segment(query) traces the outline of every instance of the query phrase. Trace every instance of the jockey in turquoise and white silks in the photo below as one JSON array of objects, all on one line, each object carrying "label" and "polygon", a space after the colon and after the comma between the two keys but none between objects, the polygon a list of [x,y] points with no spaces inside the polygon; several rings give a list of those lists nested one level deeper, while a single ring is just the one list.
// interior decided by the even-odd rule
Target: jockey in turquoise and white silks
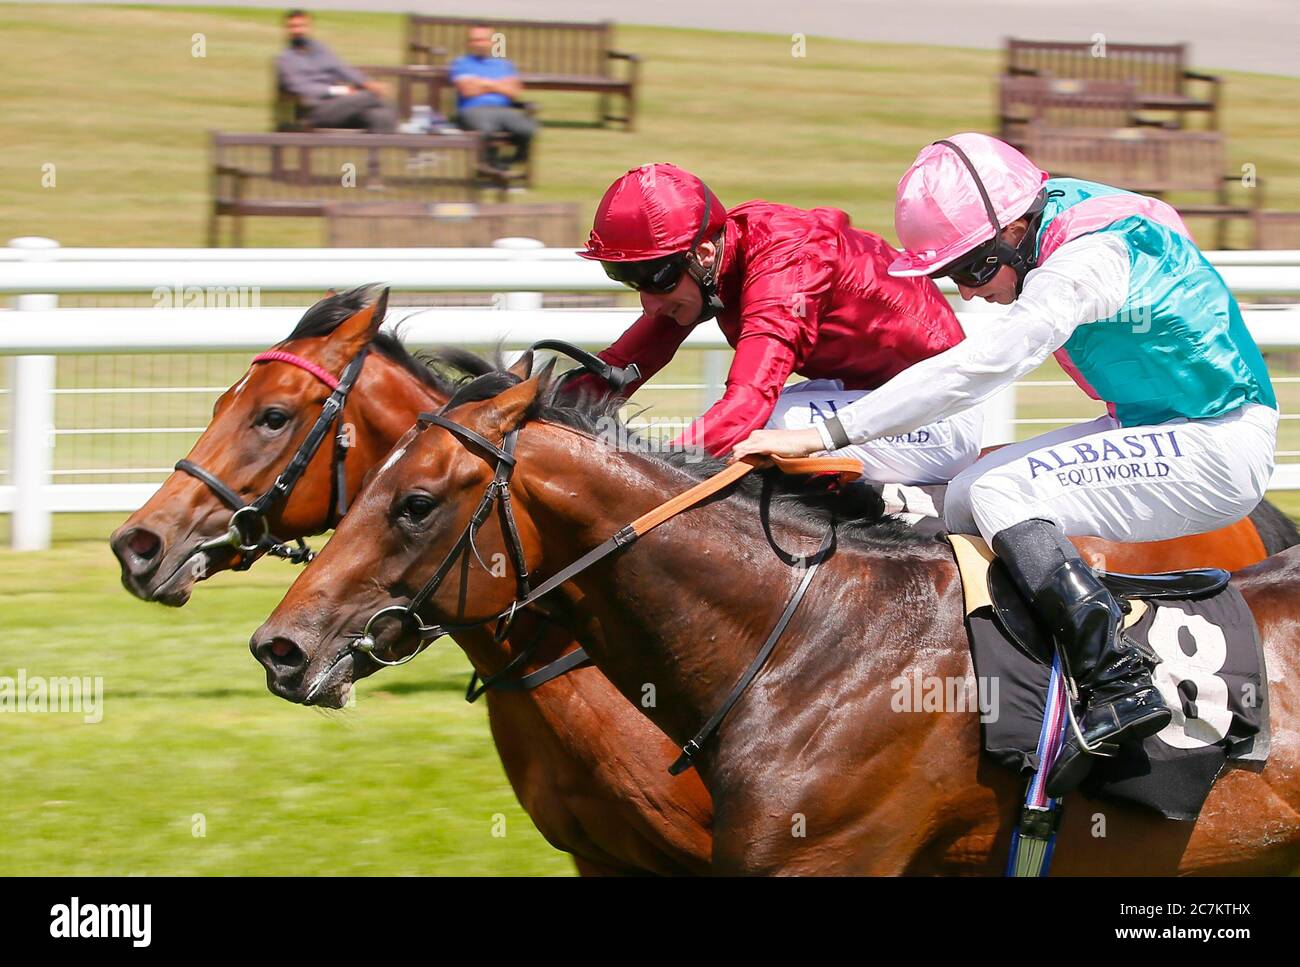
[{"label": "jockey in turquoise and white silks", "polygon": [[905,253],[890,267],[891,274],[950,276],[966,300],[978,296],[1011,308],[947,351],[911,366],[871,394],[808,431],[759,431],[735,448],[736,457],[751,453],[801,454],[838,448],[901,433],[970,408],[1039,366],[1051,353],[1086,393],[1107,403],[1107,416],[996,450],[953,478],[943,510],[951,532],[978,531],[1005,562],[1017,584],[1052,628],[1067,669],[1079,688],[1077,725],[1048,779],[1048,795],[1059,796],[1084,778],[1096,754],[1157,732],[1171,720],[1168,707],[1150,679],[1151,660],[1118,635],[1121,609],[1065,537],[1088,535],[1119,541],[1149,541],[1214,530],[1247,516],[1264,496],[1273,468],[1279,411],[1264,362],[1224,281],[1196,247],[1176,211],[1161,201],[1074,179],[1051,179],[1014,148],[982,134],[960,134],[925,147],[899,184],[895,224]]}]

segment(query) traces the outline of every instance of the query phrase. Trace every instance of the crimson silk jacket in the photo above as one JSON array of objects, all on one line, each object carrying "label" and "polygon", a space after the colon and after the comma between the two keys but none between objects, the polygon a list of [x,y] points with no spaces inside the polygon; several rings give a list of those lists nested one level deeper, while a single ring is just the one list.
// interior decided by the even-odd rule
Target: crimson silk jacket
[{"label": "crimson silk jacket", "polygon": [[[827,208],[804,210],[764,201],[751,201],[729,210],[718,290],[725,307],[716,318],[725,339],[736,350],[723,397],[692,423],[676,443],[702,445],[713,455],[722,455],[768,420],[789,374],[842,380],[846,389],[874,389],[914,363],[946,350],[963,339],[963,332],[948,302],[929,278],[893,278],[886,271],[898,252],[878,235],[852,228],[847,213]],[[629,396],[670,361],[691,330],[668,318],[643,315],[611,346],[597,355],[615,366],[638,365],[642,378],[626,389]],[[571,384],[574,390],[599,390],[599,377],[584,375]]]}]

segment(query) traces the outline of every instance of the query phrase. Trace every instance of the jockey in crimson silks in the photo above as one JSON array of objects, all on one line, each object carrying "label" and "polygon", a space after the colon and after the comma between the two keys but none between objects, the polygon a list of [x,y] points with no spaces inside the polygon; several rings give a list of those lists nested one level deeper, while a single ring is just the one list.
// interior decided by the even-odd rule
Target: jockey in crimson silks
[{"label": "jockey in crimson silks", "polygon": [[1273,466],[1279,412],[1263,359],[1224,281],[1191,240],[1177,212],[1160,201],[1077,179],[1052,179],[1018,151],[989,136],[966,132],[924,147],[897,187],[896,228],[905,250],[889,269],[897,276],[951,277],[967,301],[977,296],[1012,308],[956,346],[906,369],[874,393],[809,430],[756,432],[733,452],[798,455],[897,434],[972,406],[1039,366],[1051,352],[1084,392],[1107,403],[1108,415],[999,449],[956,476],[945,500],[945,525],[951,533],[978,530],[1007,565],[1016,583],[1053,631],[1078,694],[1080,743],[1072,732],[1047,780],[1047,794],[1058,797],[1081,782],[1099,755],[1162,730],[1172,715],[1151,677],[1151,663],[1120,634],[1121,608],[1065,536],[1090,535],[1116,541],[1151,541],[1213,530],[1245,517],[1265,495]]},{"label": "jockey in crimson silks", "polygon": [[[694,326],[713,317],[735,352],[723,397],[694,422],[674,444],[702,448],[718,456],[763,425],[804,427],[880,386],[910,365],[958,345],[964,335],[949,304],[929,278],[890,278],[887,268],[899,253],[877,235],[853,229],[845,212],[823,208],[808,210],[754,200],[727,211],[699,178],[670,164],[655,164],[633,169],[614,182],[600,202],[583,257],[600,261],[609,277],[639,292],[643,315],[600,357],[618,367],[635,364],[641,376],[623,391],[629,395],[669,362]],[[947,481],[978,458],[982,425],[980,414],[974,411],[848,450],[865,465],[865,478],[880,483],[933,483]],[[601,381],[590,375],[573,379],[570,388],[600,393]],[[782,391],[791,372],[811,378]]]}]

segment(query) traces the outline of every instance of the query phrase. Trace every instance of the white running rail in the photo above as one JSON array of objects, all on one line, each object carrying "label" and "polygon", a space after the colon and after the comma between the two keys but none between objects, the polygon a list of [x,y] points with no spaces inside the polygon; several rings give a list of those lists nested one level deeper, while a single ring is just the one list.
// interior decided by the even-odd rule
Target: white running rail
[{"label": "white running rail", "polygon": [[[9,485],[0,485],[0,513],[12,513],[12,545],[22,550],[49,547],[51,512],[129,510],[143,503],[158,483],[54,483],[62,475],[166,474],[167,467],[154,466],[55,471],[53,463],[54,440],[82,434],[195,434],[194,426],[55,427],[55,396],[100,399],[118,394],[217,395],[224,386],[55,387],[56,359],[61,356],[109,357],[155,353],[257,352],[288,334],[307,307],[260,306],[260,293],[318,291],[379,281],[398,290],[502,293],[494,308],[397,308],[390,314],[408,345],[524,346],[541,338],[557,338],[593,348],[604,347],[636,317],[633,309],[542,309],[540,292],[622,292],[598,267],[566,250],[540,248],[533,240],[503,240],[493,249],[63,249],[50,239],[21,238],[0,249],[0,293],[12,296],[12,310],[0,310],[0,357],[8,357]],[[1300,303],[1300,251],[1207,253],[1235,293],[1246,297],[1281,296]],[[1300,305],[1247,305],[1242,308],[1248,325],[1262,347],[1300,349]],[[650,385],[646,391],[693,390],[716,397],[725,376],[728,346],[715,324],[696,327],[684,347],[705,352],[704,383]],[[1015,424],[1064,423],[1068,418],[1017,418],[1014,389],[988,403],[987,443],[1013,439]],[[157,308],[58,308],[59,294],[142,293],[151,297]],[[1300,490],[1300,462],[1278,466],[1273,487]],[[967,328],[978,326],[987,306],[962,303],[957,314]],[[192,303],[216,308],[172,308]]]}]

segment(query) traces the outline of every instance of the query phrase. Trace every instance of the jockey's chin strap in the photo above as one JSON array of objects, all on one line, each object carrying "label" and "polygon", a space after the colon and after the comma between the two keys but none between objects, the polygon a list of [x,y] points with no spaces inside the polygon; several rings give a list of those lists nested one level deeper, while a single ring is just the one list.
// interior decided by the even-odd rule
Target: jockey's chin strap
[{"label": "jockey's chin strap", "polygon": [[[474,431],[437,413],[422,413],[419,418],[420,430],[434,425],[446,430],[468,447],[482,451],[494,460],[494,476],[462,533],[432,575],[408,603],[387,606],[373,613],[356,639],[337,657],[334,664],[353,651],[361,652],[380,665],[396,666],[413,660],[434,641],[455,632],[496,623],[495,641],[503,641],[517,613],[620,549],[626,548],[661,524],[713,496],[759,466],[772,464],[785,473],[795,475],[835,473],[842,484],[861,476],[861,462],[850,458],[819,458],[747,457],[647,512],[534,588],[529,586],[527,566],[509,498],[509,485],[516,463],[517,428],[506,433],[500,447]],[[490,617],[463,624],[426,624],[419,613],[461,558],[471,551],[487,571],[474,539],[494,507],[498,504],[507,548],[516,571],[518,595],[508,606]],[[670,770],[675,775],[689,767],[704,741],[709,738],[769,657],[808,587],[819,564],[833,548],[833,523],[816,554],[803,562],[808,568],[776,625],[753,662],[702,729],[687,744]],[[394,619],[415,637],[416,647],[405,656],[390,660],[379,656],[378,624]],[[484,682],[484,689],[520,667],[535,650],[536,641]],[[549,673],[558,665],[564,672],[588,660],[585,651],[578,649],[537,674]],[[472,679],[467,699],[478,697]]]},{"label": "jockey's chin strap", "polygon": [[686,271],[700,288],[702,303],[700,313],[692,325],[696,325],[714,319],[725,307],[718,290],[719,277],[725,245],[725,225],[715,238],[716,252],[713,264],[707,269],[699,263],[694,251],[688,256]]}]

